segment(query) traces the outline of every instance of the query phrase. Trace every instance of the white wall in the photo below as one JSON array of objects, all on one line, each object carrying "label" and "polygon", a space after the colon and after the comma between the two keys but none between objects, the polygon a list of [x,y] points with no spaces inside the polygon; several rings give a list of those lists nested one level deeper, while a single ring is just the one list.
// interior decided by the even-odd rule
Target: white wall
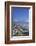
[{"label": "white wall", "polygon": [[[23,44],[12,44],[6,45],[5,42],[5,5],[4,7],[5,3],[4,4],[5,0],[0,0],[0,46],[36,46],[36,43],[31,43],[27,44],[29,43],[25,44],[27,43]],[[36,2],[35,0],[20,0],[21,1],[24,1],[27,2],[25,1],[30,2]],[[14,1],[20,1],[18,0],[16,0]],[[15,0],[13,0],[11,0],[13,1]]]}]

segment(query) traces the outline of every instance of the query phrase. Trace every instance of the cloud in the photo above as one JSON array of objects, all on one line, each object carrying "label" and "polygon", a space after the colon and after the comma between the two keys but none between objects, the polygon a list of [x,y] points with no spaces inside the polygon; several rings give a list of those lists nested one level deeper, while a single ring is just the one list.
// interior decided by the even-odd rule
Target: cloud
[{"label": "cloud", "polygon": [[15,19],[12,21],[19,22],[17,21],[19,20]]}]

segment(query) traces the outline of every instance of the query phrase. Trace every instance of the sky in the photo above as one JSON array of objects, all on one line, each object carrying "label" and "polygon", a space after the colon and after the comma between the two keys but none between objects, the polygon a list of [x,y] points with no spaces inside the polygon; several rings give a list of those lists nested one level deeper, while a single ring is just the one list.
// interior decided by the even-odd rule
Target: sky
[{"label": "sky", "polygon": [[11,16],[13,17],[13,21],[16,22],[28,22],[29,18],[29,8],[19,7],[12,7],[11,12]]}]

